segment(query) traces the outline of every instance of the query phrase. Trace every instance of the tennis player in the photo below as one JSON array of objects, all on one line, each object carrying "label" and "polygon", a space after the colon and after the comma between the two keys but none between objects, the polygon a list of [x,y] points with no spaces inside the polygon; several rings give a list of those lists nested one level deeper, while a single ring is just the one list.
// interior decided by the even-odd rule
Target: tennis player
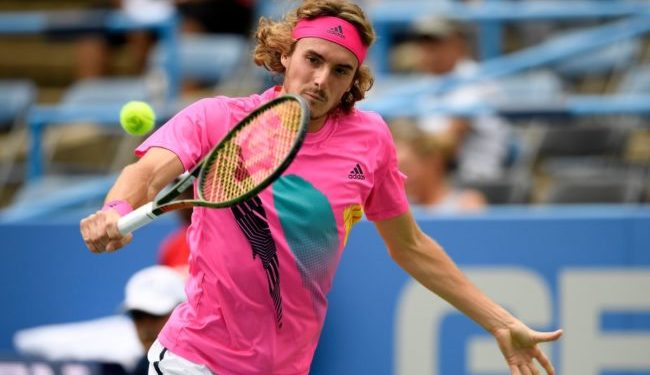
[{"label": "tennis player", "polygon": [[535,332],[484,295],[461,272],[441,247],[421,231],[410,213],[404,189],[404,176],[398,171],[394,147],[388,127],[378,114],[354,109],[374,80],[363,60],[375,37],[371,24],[358,6],[345,0],[306,0],[279,23],[261,18],[256,34],[255,63],[284,76],[283,83],[262,93],[240,98],[219,97],[202,99],[184,109],[142,143],[135,152],[141,159],[125,168],[106,197],[105,208],[81,221],[81,233],[88,248],[94,253],[115,251],[131,241],[131,235],[120,236],[116,224],[120,216],[153,199],[155,194],[182,172],[191,169],[230,128],[256,107],[283,93],[301,94],[309,102],[311,113],[309,132],[299,154],[283,176],[257,196],[229,209],[195,208],[188,234],[190,249],[189,279],[185,289],[189,300],[177,307],[149,353],[150,374],[307,374],[323,326],[332,279],[352,225],[364,214],[375,224],[393,259],[410,275],[493,334],[513,374],[539,374],[533,362],[538,361],[548,374],[554,374],[553,366],[537,344],[558,339],[562,332]]}]

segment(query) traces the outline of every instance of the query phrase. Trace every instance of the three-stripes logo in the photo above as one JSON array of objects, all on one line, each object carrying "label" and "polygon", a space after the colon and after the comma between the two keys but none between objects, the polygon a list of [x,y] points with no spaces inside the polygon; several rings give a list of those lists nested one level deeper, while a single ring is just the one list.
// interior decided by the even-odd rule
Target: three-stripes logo
[{"label": "three-stripes logo", "polygon": [[365,177],[363,172],[359,164],[357,163],[354,169],[350,171],[350,173],[348,176],[349,179],[365,180]]},{"label": "three-stripes logo", "polygon": [[338,25],[327,30],[328,33],[333,34],[343,39],[345,39],[345,35],[344,35],[342,26],[340,25]]}]

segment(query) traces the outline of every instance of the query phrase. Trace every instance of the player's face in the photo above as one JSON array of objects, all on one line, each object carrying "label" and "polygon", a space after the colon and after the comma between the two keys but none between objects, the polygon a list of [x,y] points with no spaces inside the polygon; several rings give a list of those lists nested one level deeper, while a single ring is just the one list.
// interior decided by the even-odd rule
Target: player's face
[{"label": "player's face", "polygon": [[286,70],[284,80],[283,91],[287,93],[298,94],[304,97],[310,103],[311,123],[310,130],[318,130],[324,122],[328,113],[339,105],[343,97],[351,88],[358,63],[355,56],[347,49],[335,43],[317,38],[303,38],[297,42],[293,53],[289,56],[282,56],[282,63]]}]

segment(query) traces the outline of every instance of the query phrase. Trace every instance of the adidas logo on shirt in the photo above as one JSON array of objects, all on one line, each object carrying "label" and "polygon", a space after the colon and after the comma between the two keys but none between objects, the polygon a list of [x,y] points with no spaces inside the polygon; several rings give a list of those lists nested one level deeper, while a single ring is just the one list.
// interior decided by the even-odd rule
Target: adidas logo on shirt
[{"label": "adidas logo on shirt", "polygon": [[348,178],[350,179],[365,180],[365,177],[363,172],[359,164],[357,163],[354,169],[349,172]]},{"label": "adidas logo on shirt", "polygon": [[340,24],[327,30],[328,33],[333,34],[341,38],[345,39],[345,36],[343,32],[343,29]]}]

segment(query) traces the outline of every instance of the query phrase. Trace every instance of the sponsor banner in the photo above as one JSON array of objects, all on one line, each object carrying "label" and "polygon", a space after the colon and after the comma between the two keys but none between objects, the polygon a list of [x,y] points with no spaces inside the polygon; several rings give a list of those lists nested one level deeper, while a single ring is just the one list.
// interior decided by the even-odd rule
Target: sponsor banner
[{"label": "sponsor banner", "polygon": [[[547,209],[531,213],[514,211],[467,217],[418,218],[424,231],[440,242],[461,267],[485,292],[535,329],[544,330],[565,329],[565,335],[560,342],[543,347],[553,360],[558,374],[603,375],[650,375],[650,212],[646,209],[609,208],[594,210],[569,210]],[[490,336],[439,298],[414,283],[390,258],[372,223],[361,221],[351,231],[330,295],[330,309],[310,374],[493,375],[507,374],[503,360]],[[6,261],[0,263],[0,299],[3,305],[3,318],[0,324],[0,352],[12,352],[12,335],[21,328],[93,319],[118,312],[126,280],[137,270],[156,262],[156,252],[162,240],[174,227],[174,223],[162,221],[141,229],[128,249],[110,255],[94,255],[85,250],[76,223],[49,225],[2,225],[0,231]]]},{"label": "sponsor banner", "polygon": [[[460,219],[421,219],[420,223],[425,231],[440,242],[466,273],[486,293],[535,329],[544,330],[565,329],[565,334],[559,343],[545,345],[544,350],[553,360],[558,374],[603,375],[649,375],[650,369],[650,215],[631,213],[627,215],[559,211],[530,216],[518,214]],[[505,363],[490,335],[445,302],[417,284],[391,261],[372,223],[362,222],[353,229],[330,295],[330,309],[315,360],[312,374],[475,375],[508,375]]]}]

